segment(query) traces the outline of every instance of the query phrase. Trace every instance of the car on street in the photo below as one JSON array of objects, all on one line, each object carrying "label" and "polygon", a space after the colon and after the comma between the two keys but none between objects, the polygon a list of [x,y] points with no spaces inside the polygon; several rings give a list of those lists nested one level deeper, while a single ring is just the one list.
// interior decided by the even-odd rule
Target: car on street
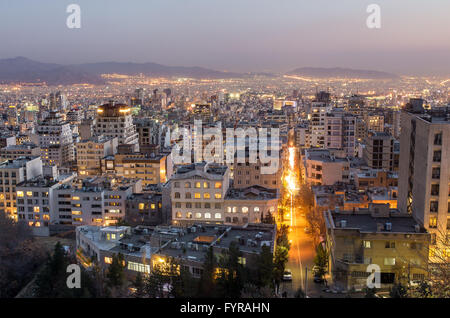
[{"label": "car on street", "polygon": [[285,269],[284,273],[283,274],[283,280],[286,281],[292,281],[292,273],[290,269]]},{"label": "car on street", "polygon": [[313,278],[314,283],[319,283],[317,284],[322,283],[324,282],[324,280],[322,276],[321,276],[316,275],[315,277],[314,275],[314,280]]}]

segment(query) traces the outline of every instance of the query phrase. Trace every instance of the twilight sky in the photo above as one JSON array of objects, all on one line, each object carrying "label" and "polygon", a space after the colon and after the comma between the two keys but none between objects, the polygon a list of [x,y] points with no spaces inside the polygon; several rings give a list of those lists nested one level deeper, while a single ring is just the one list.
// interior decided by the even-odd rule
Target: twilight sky
[{"label": "twilight sky", "polygon": [[[67,64],[106,61],[154,62],[169,65],[200,66],[229,71],[287,71],[302,66],[347,67],[381,70],[404,74],[450,74],[450,0],[126,0],[0,0],[0,58],[23,56],[41,61]],[[72,3],[81,5],[81,29],[67,29],[66,24],[66,6]],[[373,2],[381,6],[381,29],[369,29],[366,25],[366,7]]]}]

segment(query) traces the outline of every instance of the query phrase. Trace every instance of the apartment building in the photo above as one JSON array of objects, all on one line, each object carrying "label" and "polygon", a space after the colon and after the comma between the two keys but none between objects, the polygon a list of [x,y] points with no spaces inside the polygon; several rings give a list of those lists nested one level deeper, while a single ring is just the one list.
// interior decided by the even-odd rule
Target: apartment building
[{"label": "apartment building", "polygon": [[364,144],[363,154],[363,158],[369,167],[373,169],[382,169],[392,171],[398,170],[399,160],[399,151],[398,144],[390,134],[383,132],[369,131],[366,137]]},{"label": "apartment building", "polygon": [[78,261],[85,267],[89,268],[93,266],[92,258],[104,270],[111,264],[113,255],[120,253],[124,256],[125,274],[131,279],[138,273],[150,274],[154,269],[158,268],[163,271],[170,258],[176,259],[194,278],[200,278],[203,268],[205,253],[211,247],[215,256],[217,257],[229,249],[232,242],[238,245],[242,254],[239,259],[240,263],[246,267],[253,268],[257,266],[258,257],[266,245],[273,254],[275,248],[276,226],[268,224],[248,224],[244,227],[238,226],[230,226],[195,224],[185,228],[170,226],[147,227],[143,226],[131,227],[126,226],[112,227],[79,226],[76,230],[76,244]]},{"label": "apartment building", "polygon": [[11,145],[0,149],[0,161],[8,160],[12,160],[16,159],[20,157],[29,157],[40,156],[40,149],[37,145],[30,143],[25,143],[27,144]]},{"label": "apartment building", "polygon": [[403,111],[401,119],[401,140],[400,159],[401,163],[399,174],[399,208],[402,212],[412,214],[432,235],[432,253],[435,248],[442,248],[442,241],[448,238],[450,227],[450,125],[449,114],[426,114],[422,111],[417,113]]},{"label": "apartment building", "polygon": [[50,226],[55,220],[55,214],[54,216],[56,202],[54,195],[54,190],[61,185],[71,181],[74,177],[74,175],[68,175],[66,176],[61,176],[56,179],[39,176],[19,183],[16,188],[17,200],[17,209],[18,221],[22,221],[31,228],[33,235],[38,236],[50,236]]},{"label": "apartment building", "polygon": [[329,266],[328,270],[332,277],[333,284],[345,290],[363,290],[367,285],[367,278],[371,272],[368,268],[369,264],[374,264],[380,268],[381,289],[386,289],[399,282],[405,285],[412,281],[422,280],[427,277],[428,261],[428,252],[431,235],[413,219],[410,215],[401,213],[397,210],[389,209],[388,205],[371,204],[367,210],[359,209],[357,213],[353,211],[325,211],[324,216],[326,228],[326,247],[329,254]]},{"label": "apartment building", "polygon": [[310,149],[305,149],[305,154],[303,157],[303,174],[307,183],[314,185],[332,185],[337,182],[349,182],[349,176],[350,162],[345,158],[335,156],[337,155],[342,156],[344,152],[334,152],[328,149],[308,148]]},{"label": "apartment building", "polygon": [[111,180],[103,177],[78,180],[82,184],[65,184],[61,185],[54,190],[54,201],[56,199],[54,221],[57,224],[72,225],[76,226],[83,225],[94,225],[103,226],[114,225],[120,220],[124,219],[126,214],[126,199],[133,193],[140,193],[142,189],[142,185],[141,180],[125,179],[115,179]]},{"label": "apartment building", "polygon": [[101,174],[102,172],[101,162],[104,157],[116,154],[118,145],[118,137],[107,137],[100,135],[78,142],[76,146],[77,158],[77,164],[78,174],[82,177],[89,177]]},{"label": "apartment building", "polygon": [[0,213],[5,213],[12,218],[17,219],[16,187],[20,183],[43,174],[41,157],[21,157],[14,160],[10,160],[0,163]]},{"label": "apartment building", "polygon": [[134,226],[137,225],[158,225],[167,222],[167,217],[163,215],[162,208],[162,193],[135,193],[128,197],[126,203],[126,208],[125,221],[129,224]]},{"label": "apartment building", "polygon": [[197,222],[223,223],[223,209],[224,199],[229,187],[230,172],[228,167],[211,163],[202,162],[188,165],[179,166],[171,179],[172,223],[178,225],[191,224]]},{"label": "apartment building", "polygon": [[253,186],[245,188],[230,188],[227,192],[224,203],[224,224],[236,224],[241,225],[249,223],[261,223],[262,219],[270,215],[275,218],[277,216],[279,195],[277,189],[271,189],[258,186]]},{"label": "apartment building", "polygon": [[351,114],[345,112],[341,110],[334,109],[334,110],[326,114],[325,119],[325,141],[324,146],[325,148],[342,149],[347,156],[352,158],[355,154],[355,125],[356,117]]},{"label": "apartment building", "polygon": [[38,124],[37,131],[39,142],[39,146],[41,150],[41,157],[44,164],[50,166],[55,165],[59,167],[70,165],[75,160],[74,151],[74,145],[72,135],[72,131],[69,123],[63,120],[59,112],[52,111],[42,122]]},{"label": "apartment building", "polygon": [[97,115],[96,122],[93,129],[95,135],[103,135],[108,138],[117,137],[119,145],[122,144],[128,144],[135,145],[134,151],[139,151],[139,137],[132,119],[131,109],[128,105],[122,104],[116,104],[113,102],[99,106],[97,110]]}]

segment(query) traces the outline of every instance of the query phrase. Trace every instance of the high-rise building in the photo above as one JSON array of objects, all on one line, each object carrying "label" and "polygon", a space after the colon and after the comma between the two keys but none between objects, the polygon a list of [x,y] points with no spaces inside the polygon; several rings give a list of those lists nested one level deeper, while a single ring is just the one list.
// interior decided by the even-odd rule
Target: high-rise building
[{"label": "high-rise building", "polygon": [[58,112],[50,112],[49,116],[37,126],[37,133],[39,137],[39,146],[41,150],[41,157],[44,164],[50,166],[55,165],[59,167],[65,166],[74,161],[74,147],[72,135],[72,131],[68,122],[64,121]]},{"label": "high-rise building", "polygon": [[398,161],[394,160],[396,159],[395,153],[398,157],[398,152],[396,152],[396,142],[392,136],[388,133],[382,132],[369,131],[366,137],[365,142],[365,146],[363,150],[363,157],[368,166],[373,169],[381,169],[385,170],[394,171],[398,169]]},{"label": "high-rise building", "polygon": [[106,137],[117,137],[119,145],[122,144],[130,144],[135,145],[135,150],[139,150],[138,144],[139,138],[132,120],[131,109],[128,105],[122,104],[116,104],[113,102],[99,106],[97,110],[97,121],[94,127],[94,135],[103,135]]},{"label": "high-rise building", "polygon": [[412,215],[427,229],[432,233],[432,245],[443,241],[448,233],[450,226],[450,127],[449,114],[433,115],[403,111],[401,118],[401,126],[400,159],[401,163],[399,174],[399,209]]},{"label": "high-rise building", "polygon": [[101,174],[102,170],[101,166],[101,162],[104,157],[107,156],[113,155],[117,153],[118,142],[117,137],[112,137],[108,138],[101,135],[86,140],[82,140],[76,144],[77,156],[77,165],[78,173],[80,177],[89,177]]},{"label": "high-rise building", "polygon": [[342,149],[348,157],[353,157],[355,154],[355,123],[356,119],[354,115],[341,111],[335,110],[332,111],[326,114],[325,121],[325,148]]},{"label": "high-rise building", "polygon": [[42,162],[40,157],[22,157],[15,160],[9,160],[0,164],[0,213],[4,213],[17,220],[16,190],[16,186],[20,183],[43,174]]}]

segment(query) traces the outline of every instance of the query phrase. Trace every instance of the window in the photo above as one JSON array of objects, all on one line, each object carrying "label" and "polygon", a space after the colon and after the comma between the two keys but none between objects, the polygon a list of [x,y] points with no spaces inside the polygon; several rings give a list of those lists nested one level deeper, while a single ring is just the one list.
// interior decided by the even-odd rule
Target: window
[{"label": "window", "polygon": [[180,187],[180,183],[178,182],[174,182],[174,188],[179,188]]},{"label": "window", "polygon": [[195,188],[201,188],[201,182],[196,182],[195,184]]},{"label": "window", "polygon": [[145,206],[145,204],[143,203],[139,203],[138,208],[140,209],[138,210],[143,210]]},{"label": "window", "polygon": [[395,248],[395,242],[386,242],[385,244],[385,248]]},{"label": "window", "polygon": [[187,199],[190,199],[191,197],[191,193],[187,192],[185,195],[186,200]]},{"label": "window", "polygon": [[185,184],[185,188],[191,188],[191,183],[190,182],[186,182]]},{"label": "window", "polygon": [[210,193],[204,193],[204,198],[206,199],[210,199]]},{"label": "window", "polygon": [[436,196],[440,195],[439,194],[439,184],[432,184],[431,187],[431,195]]},{"label": "window", "polygon": [[195,216],[195,218],[200,219],[202,216],[202,214],[200,213],[196,213]]},{"label": "window", "polygon": [[430,212],[438,212],[439,204],[438,206],[438,201],[430,201]]},{"label": "window", "polygon": [[[81,199],[77,196],[73,196],[72,199],[73,200],[79,200]],[[30,191],[30,193],[31,193],[31,192]],[[27,194],[28,196],[28,193]]]},{"label": "window", "polygon": [[221,213],[215,213],[215,219],[221,219]]},{"label": "window", "polygon": [[182,213],[180,212],[176,212],[176,218],[181,218],[182,217]]},{"label": "window", "polygon": [[105,263],[108,264],[112,264],[112,258],[110,257],[105,257],[104,260]]},{"label": "window", "polygon": [[255,213],[260,212],[260,208],[258,207],[254,207],[254,211]]},{"label": "window", "polygon": [[437,228],[437,217],[430,217],[429,222],[429,227],[432,228]]},{"label": "window", "polygon": [[211,219],[211,214],[209,213],[205,213],[204,216],[205,219]]},{"label": "window", "polygon": [[369,248],[367,249],[371,248],[371,242],[369,241],[363,241],[363,244],[364,248]]},{"label": "window", "polygon": [[434,145],[442,145],[442,132],[439,133],[434,135]]},{"label": "window", "polygon": [[244,207],[246,206],[242,207],[242,213],[248,213],[248,207]]},{"label": "window", "polygon": [[39,213],[40,212],[40,208],[38,206],[34,206],[34,212]]},{"label": "window", "polygon": [[180,202],[176,202],[175,205],[176,208],[181,208],[181,203]]},{"label": "window", "polygon": [[201,198],[201,194],[199,193],[195,193],[194,196],[195,199],[200,199]]},{"label": "window", "polygon": [[17,197],[24,197],[24,192],[22,191],[17,191]]},{"label": "window", "polygon": [[203,187],[206,189],[208,189],[210,186],[209,182],[204,182]]},{"label": "window", "polygon": [[187,220],[188,219],[192,219],[192,212],[187,212],[186,215]]},{"label": "window", "polygon": [[129,261],[128,264],[128,270],[144,273],[150,273],[150,265],[146,265],[141,263],[137,263]]},{"label": "window", "polygon": [[215,203],[215,209],[221,209],[221,204],[219,203]]},{"label": "window", "polygon": [[389,258],[384,258],[384,265],[392,266],[395,265],[396,261],[395,263],[395,258],[393,258],[387,257]]},{"label": "window", "polygon": [[222,198],[222,194],[220,193],[216,193],[215,196],[216,199],[221,199]]},{"label": "window", "polygon": [[27,193],[27,196],[32,196],[33,195],[31,191],[27,191],[26,195]]},{"label": "window", "polygon": [[222,187],[222,183],[220,182],[216,182],[215,184],[215,188],[218,189],[220,189]]}]

